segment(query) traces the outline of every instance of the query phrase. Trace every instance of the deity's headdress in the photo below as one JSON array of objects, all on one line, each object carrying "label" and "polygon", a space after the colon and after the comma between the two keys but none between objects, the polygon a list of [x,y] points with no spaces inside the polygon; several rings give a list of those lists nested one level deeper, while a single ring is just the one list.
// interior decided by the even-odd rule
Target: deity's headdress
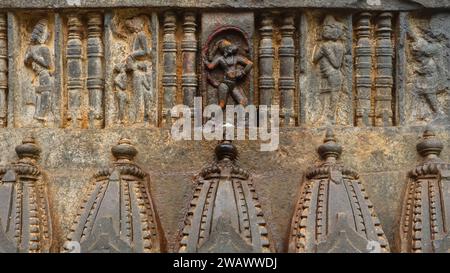
[{"label": "deity's headdress", "polygon": [[343,24],[335,19],[332,15],[327,15],[324,20],[323,23],[324,27],[325,26],[335,27],[338,28],[342,30],[343,28]]},{"label": "deity's headdress", "polygon": [[38,21],[38,22],[35,26],[32,32],[31,37],[31,41],[36,41],[41,44],[46,42],[46,39],[47,41],[49,35],[48,30],[48,23],[47,19],[42,19]]}]

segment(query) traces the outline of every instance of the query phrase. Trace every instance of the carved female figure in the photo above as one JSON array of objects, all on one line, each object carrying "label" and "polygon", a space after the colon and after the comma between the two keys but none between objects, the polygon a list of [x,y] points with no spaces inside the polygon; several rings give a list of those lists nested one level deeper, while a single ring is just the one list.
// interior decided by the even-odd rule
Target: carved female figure
[{"label": "carved female figure", "polygon": [[54,84],[54,79],[52,74],[50,71],[52,66],[51,53],[46,43],[49,37],[48,23],[46,19],[41,19],[35,26],[31,34],[30,42],[25,55],[24,63],[28,66],[35,72],[38,82],[38,84],[35,88],[35,94],[36,98],[35,103],[35,109],[34,118],[40,121],[46,121],[51,111],[51,101]]},{"label": "carved female figure", "polygon": [[129,101],[127,91],[126,93],[127,83],[127,77],[124,64],[118,64],[114,69],[115,73],[117,73],[117,74],[114,79],[114,86],[116,94],[118,109],[118,123],[123,124],[125,120],[126,114],[127,105]]},{"label": "carved female figure", "polygon": [[332,15],[328,15],[324,18],[322,37],[324,41],[319,45],[314,48],[313,59],[313,63],[319,64],[321,81],[320,84],[320,94],[322,106],[322,115],[326,114],[329,121],[333,124],[336,122],[336,115],[338,99],[343,87],[343,75],[342,70],[344,62],[345,47],[342,41],[340,41],[344,33],[342,24],[334,19]]},{"label": "carved female figure", "polygon": [[220,39],[212,50],[210,55],[215,57],[217,49],[221,53],[210,62],[204,55],[203,60],[208,70],[212,70],[219,66],[224,72],[224,76],[222,81],[218,82],[213,79],[209,78],[208,79],[211,85],[218,89],[219,106],[223,109],[227,103],[229,93],[235,101],[240,104],[245,105],[247,104],[247,99],[242,91],[238,86],[238,82],[242,81],[252,68],[253,62],[248,59],[244,56],[238,54],[238,47],[226,39]]},{"label": "carved female figure", "polygon": [[151,82],[150,75],[148,75],[148,59],[150,55],[150,50],[148,46],[147,39],[144,30],[144,16],[137,16],[126,20],[125,24],[129,31],[134,35],[132,45],[131,51],[126,60],[126,68],[128,72],[132,74],[133,91],[134,100],[133,98],[134,106],[130,114],[133,122],[144,122],[145,114],[148,110],[149,101],[145,101],[151,98]]}]

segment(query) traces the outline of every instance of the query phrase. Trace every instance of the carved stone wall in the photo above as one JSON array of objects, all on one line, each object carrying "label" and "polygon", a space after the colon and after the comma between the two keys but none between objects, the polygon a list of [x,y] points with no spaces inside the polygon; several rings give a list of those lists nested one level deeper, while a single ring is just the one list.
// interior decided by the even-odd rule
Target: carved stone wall
[{"label": "carved stone wall", "polygon": [[[81,1],[78,6],[63,0],[21,1],[4,0],[0,4],[0,147],[0,175],[0,207],[0,251],[37,252],[73,250],[67,240],[81,241],[82,251],[178,252],[221,251],[220,243],[236,251],[318,252],[337,250],[366,251],[364,243],[378,239],[382,250],[396,252],[448,252],[448,233],[445,221],[445,204],[431,209],[431,220],[420,220],[434,200],[445,200],[446,164],[449,160],[450,117],[450,4],[444,1],[352,1],[222,1]],[[233,141],[229,148],[239,150],[239,161],[231,155],[212,157],[217,141],[175,141],[171,135],[171,125],[181,117],[170,114],[171,107],[181,103],[192,109],[195,97],[202,97],[203,107],[214,103],[225,109],[226,105],[280,106],[280,144],[276,151],[260,152],[261,141]],[[325,217],[316,203],[317,211],[302,215],[309,189],[314,196],[335,195],[353,199]],[[443,142],[438,165],[427,162],[429,152],[415,150],[426,125],[433,125],[435,136]],[[337,142],[345,148],[338,161],[331,163],[317,153],[327,127],[332,127]],[[11,210],[40,218],[39,223],[23,222],[13,227],[19,232],[12,234]],[[316,162],[330,169],[316,176],[306,170]],[[127,237],[127,228],[117,223],[131,220],[139,232]],[[128,146],[126,162],[110,148]],[[300,239],[303,229],[314,229],[316,236]],[[33,153],[11,151],[14,146],[31,148]],[[225,220],[209,214],[215,209],[226,214]],[[213,174],[201,170],[209,162],[215,167]],[[350,214],[363,221],[345,221]],[[418,223],[422,223],[421,238],[417,238]],[[329,230],[323,231],[322,219],[326,219]],[[334,235],[347,234],[345,243]],[[213,199],[208,194],[212,191],[220,192]],[[28,188],[28,196],[17,194]],[[79,198],[89,203],[80,207]],[[92,217],[92,211],[99,211],[98,217]],[[437,172],[430,165],[441,166]],[[108,197],[99,201],[95,195]],[[306,224],[301,220],[315,218]],[[435,139],[426,133],[425,139]]]}]

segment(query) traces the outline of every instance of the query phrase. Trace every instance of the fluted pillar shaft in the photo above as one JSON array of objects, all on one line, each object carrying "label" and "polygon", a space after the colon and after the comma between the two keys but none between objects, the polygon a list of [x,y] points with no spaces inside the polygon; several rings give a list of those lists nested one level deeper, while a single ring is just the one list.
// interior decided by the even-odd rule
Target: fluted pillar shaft
[{"label": "fluted pillar shaft", "polygon": [[177,78],[176,71],[176,59],[177,49],[175,32],[176,30],[176,17],[174,12],[169,11],[164,14],[163,42],[162,50],[163,52],[163,73],[162,77],[163,95],[163,123],[167,124],[171,122],[170,109],[175,105],[176,101]]},{"label": "fluted pillar shaft", "polygon": [[68,19],[68,38],[66,51],[67,65],[67,78],[68,100],[67,126],[73,128],[80,128],[82,118],[80,109],[81,105],[81,96],[83,88],[82,71],[82,52],[81,29],[82,25],[80,19],[75,15],[70,15]]},{"label": "fluted pillar shaft", "polygon": [[377,34],[375,56],[376,54],[376,71],[375,86],[376,90],[375,105],[375,126],[389,126],[393,125],[392,100],[393,78],[393,45],[391,36],[392,32],[392,13],[386,12],[379,15],[377,19],[376,36]]},{"label": "fluted pillar shaft", "polygon": [[90,111],[89,115],[90,125],[91,128],[102,128],[104,119],[103,99],[104,83],[104,70],[103,66],[104,50],[102,38],[103,24],[103,16],[98,13],[88,14],[88,28],[87,51],[88,64],[87,71],[87,87],[89,94],[89,103]]},{"label": "fluted pillar shaft", "polygon": [[259,79],[260,101],[260,105],[265,105],[269,106],[273,104],[273,98],[275,87],[274,77],[273,72],[274,56],[273,35],[273,18],[271,14],[264,14],[261,21],[260,34],[261,38],[259,46]]},{"label": "fluted pillar shaft", "polygon": [[294,34],[295,28],[293,15],[288,14],[283,16],[283,23],[281,29],[281,40],[279,50],[280,69],[279,86],[280,91],[281,117],[282,120],[281,125],[291,126],[295,125],[294,100],[295,80],[294,76],[295,70],[295,57]]},{"label": "fluted pillar shaft", "polygon": [[355,52],[356,56],[355,58],[356,74],[356,93],[357,98],[356,103],[356,126],[369,126],[373,124],[370,119],[371,105],[372,70],[372,57],[370,35],[370,23],[371,13],[361,13],[357,20],[356,34],[357,36],[357,43]]},{"label": "fluted pillar shaft", "polygon": [[7,119],[7,101],[8,79],[8,53],[7,30],[7,20],[5,14],[0,14],[0,127],[6,127]]},{"label": "fluted pillar shaft", "polygon": [[183,99],[184,105],[188,106],[192,108],[194,105],[194,98],[196,94],[198,83],[196,71],[196,57],[197,49],[196,26],[197,28],[195,13],[189,12],[184,13],[183,32],[183,38],[181,42],[182,60],[182,85]]}]

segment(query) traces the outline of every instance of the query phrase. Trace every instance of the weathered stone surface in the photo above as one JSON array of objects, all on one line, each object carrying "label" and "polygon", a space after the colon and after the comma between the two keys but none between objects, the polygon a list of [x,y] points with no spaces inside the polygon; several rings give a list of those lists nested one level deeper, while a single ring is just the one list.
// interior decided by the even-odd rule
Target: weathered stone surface
[{"label": "weathered stone surface", "polygon": [[381,0],[377,1],[363,0],[341,0],[337,1],[319,0],[303,0],[299,1],[295,0],[275,0],[253,1],[252,2],[242,1],[208,0],[193,1],[159,0],[153,0],[150,2],[143,0],[116,0],[112,1],[108,0],[76,0],[72,1],[64,0],[43,0],[23,1],[5,0],[0,7],[5,8],[59,8],[88,7],[92,8],[97,7],[121,7],[125,6],[132,7],[140,7],[144,6],[159,7],[181,7],[220,8],[249,8],[253,9],[266,8],[274,8],[278,7],[289,8],[296,7],[300,8],[304,7],[319,8],[337,8],[360,9],[369,9],[378,10],[382,9],[391,10],[406,10],[418,8],[449,8],[450,4],[445,1],[435,0],[409,0],[405,1],[395,0]]},{"label": "weathered stone surface", "polygon": [[53,241],[52,214],[49,199],[48,182],[45,175],[40,168],[37,163],[40,157],[41,150],[33,137],[27,137],[15,149],[19,159],[8,166],[0,168],[1,179],[0,188],[0,198],[2,201],[0,205],[0,252],[37,253],[48,252],[51,250]]},{"label": "weathered stone surface", "polygon": [[322,160],[318,165],[309,168],[304,175],[291,225],[289,240],[288,252],[301,253],[338,253],[342,253],[389,252],[389,246],[376,212],[364,188],[357,172],[347,167],[340,162],[340,157],[343,149],[341,145],[337,143],[332,129],[328,127],[324,142],[317,150]]},{"label": "weathered stone surface", "polygon": [[93,174],[88,187],[89,192],[83,198],[78,212],[64,247],[64,251],[71,251],[70,245],[77,241],[80,245],[80,251],[85,253],[96,252],[105,252],[109,253],[124,252],[138,253],[143,252],[165,252],[165,240],[149,189],[150,177],[139,166],[134,163],[134,158],[138,152],[129,139],[121,138],[119,143],[111,148],[114,159],[113,165],[102,169]]},{"label": "weathered stone surface", "polygon": [[[168,131],[157,129],[144,130],[140,129],[131,129],[124,132],[118,129],[95,130],[27,129],[14,129],[0,132],[0,142],[3,148],[18,145],[23,137],[33,132],[42,150],[40,165],[47,172],[50,192],[55,197],[52,206],[57,213],[60,228],[56,231],[56,244],[62,245],[75,216],[80,195],[86,194],[90,176],[101,166],[107,166],[110,161],[110,149],[122,137],[129,137],[139,151],[135,161],[152,177],[151,189],[154,200],[168,244],[168,251],[176,251],[176,239],[183,220],[193,187],[191,179],[212,156],[211,152],[216,145],[216,141],[174,141],[170,139]],[[393,252],[399,250],[399,245],[394,242],[394,236],[398,231],[398,223],[405,186],[405,175],[419,159],[415,146],[423,131],[423,127],[397,127],[364,129],[360,128],[338,128],[334,130],[346,152],[342,156],[342,162],[358,172],[376,210]],[[277,152],[259,152],[259,141],[236,141],[235,144],[240,152],[240,163],[254,174],[254,183],[269,229],[272,233],[277,251],[287,251],[286,238],[300,183],[299,179],[310,163],[319,159],[315,148],[323,141],[324,129],[287,129],[281,129],[280,146]],[[436,134],[447,146],[450,142],[449,127],[436,127]],[[15,159],[14,151],[0,154],[0,164],[5,164]],[[440,158],[450,161],[450,154],[444,151]]]},{"label": "weathered stone surface", "polygon": [[[95,178],[94,189],[107,185],[106,206],[94,223],[85,222],[74,228],[86,251],[179,251],[179,235],[194,187],[192,176],[200,171],[205,162],[210,162],[216,141],[175,141],[169,128],[174,122],[187,121],[183,126],[191,125],[187,111],[177,116],[171,114],[173,106],[183,102],[193,114],[199,96],[203,106],[217,103],[216,110],[229,105],[249,105],[248,109],[280,108],[280,112],[270,117],[280,119],[280,145],[276,151],[260,152],[261,141],[233,141],[240,153],[240,164],[252,173],[253,180],[241,179],[247,185],[254,185],[265,221],[261,231],[273,234],[270,243],[254,246],[244,230],[236,230],[236,223],[214,219],[215,226],[204,244],[185,244],[190,251],[288,251],[289,222],[293,212],[301,177],[318,158],[316,148],[321,142],[326,126],[332,126],[344,150],[341,164],[356,171],[360,176],[349,176],[349,184],[365,190],[373,203],[363,207],[377,212],[392,251],[447,251],[449,243],[448,235],[440,233],[420,247],[407,247],[393,239],[399,234],[400,212],[407,182],[404,176],[421,160],[414,148],[426,124],[433,124],[445,148],[450,139],[450,4],[446,1],[402,0],[225,1],[221,0],[152,1],[134,0],[115,1],[71,0],[46,0],[16,1],[5,0],[0,3],[0,93],[0,164],[12,166],[16,156],[9,150],[30,134],[34,135],[42,150],[40,164],[46,175],[35,180],[48,182],[50,216],[53,227],[39,251],[60,251],[71,230],[69,225],[77,219],[78,198],[90,194],[91,175],[114,162],[101,179]],[[140,152],[131,165],[152,176],[152,184],[138,174],[131,179],[152,188],[144,199],[155,206],[144,215],[131,214],[136,224],[150,214],[160,216],[159,235],[130,238],[118,224],[126,213],[118,215],[116,203],[111,202],[118,184],[129,184],[129,174],[117,173],[117,161],[111,157],[110,149],[122,138],[129,138]],[[317,243],[317,251],[362,251],[367,240],[361,228],[346,224],[343,210],[328,218],[336,229],[327,233],[327,239]],[[19,251],[7,235],[0,233],[3,251]],[[6,170],[0,187],[10,186],[14,176]],[[216,119],[201,117],[194,120],[195,125]],[[449,160],[448,148],[439,155],[444,162]],[[10,203],[0,198],[0,208],[9,208]],[[219,194],[218,203],[222,205],[228,195]],[[116,198],[126,203],[130,195],[124,194]],[[91,205],[81,209],[83,216],[91,211]],[[1,215],[0,231],[8,224]],[[434,189],[438,180],[434,176],[430,194]],[[84,237],[79,231],[85,227],[87,232]],[[37,250],[23,247],[20,251]],[[124,178],[128,183],[116,183]],[[230,210],[230,206],[217,206]]]},{"label": "weathered stone surface", "polygon": [[248,253],[273,252],[274,249],[264,216],[251,176],[238,162],[238,151],[231,141],[224,140],[215,147],[215,157],[214,161],[202,169],[194,180],[195,188],[185,220],[185,225],[180,235],[179,244],[179,252],[194,253],[198,252],[209,253]]},{"label": "weathered stone surface", "polygon": [[418,153],[423,157],[422,161],[408,173],[408,182],[403,204],[399,238],[402,252],[427,253],[446,253],[450,252],[448,226],[449,228],[449,202],[450,194],[448,189],[449,185],[450,165],[444,161],[439,156],[444,147],[440,139],[435,136],[434,129],[428,125],[423,134],[423,138],[416,146]]}]

